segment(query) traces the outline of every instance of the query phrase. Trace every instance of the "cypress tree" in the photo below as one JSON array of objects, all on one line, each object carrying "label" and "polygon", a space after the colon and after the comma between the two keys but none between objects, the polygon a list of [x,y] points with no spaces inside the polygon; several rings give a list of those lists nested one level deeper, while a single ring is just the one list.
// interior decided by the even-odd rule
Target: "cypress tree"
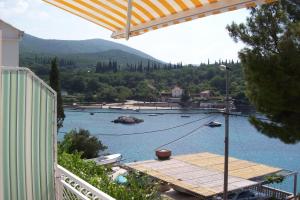
[{"label": "cypress tree", "polygon": [[65,117],[63,105],[63,102],[61,94],[61,89],[59,71],[58,69],[57,58],[54,58],[51,62],[51,68],[49,77],[50,83],[51,88],[56,91],[57,95],[57,130],[59,130],[62,126],[63,128],[63,122]]}]

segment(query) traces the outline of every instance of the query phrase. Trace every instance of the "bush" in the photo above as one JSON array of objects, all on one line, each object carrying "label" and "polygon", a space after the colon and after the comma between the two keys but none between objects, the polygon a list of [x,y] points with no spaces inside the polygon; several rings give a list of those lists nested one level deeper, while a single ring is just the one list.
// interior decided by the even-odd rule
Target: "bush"
[{"label": "bush", "polygon": [[156,200],[160,199],[160,197],[157,188],[157,184],[151,180],[148,176],[142,175],[138,173],[130,173],[126,177],[129,183],[125,185],[120,185],[116,183],[107,176],[111,172],[111,168],[107,166],[101,166],[97,165],[94,161],[85,161],[81,159],[81,153],[69,154],[64,152],[60,152],[58,156],[58,163],[65,168],[86,181],[97,188],[118,200]]},{"label": "bush", "polygon": [[90,136],[89,130],[79,129],[78,133],[76,129],[71,131],[64,136],[64,140],[60,143],[59,142],[59,147],[60,151],[73,154],[71,153],[81,152],[81,158],[85,158],[88,159],[97,157],[100,151],[107,149],[108,148],[104,145],[102,143],[99,139],[94,136]]}]

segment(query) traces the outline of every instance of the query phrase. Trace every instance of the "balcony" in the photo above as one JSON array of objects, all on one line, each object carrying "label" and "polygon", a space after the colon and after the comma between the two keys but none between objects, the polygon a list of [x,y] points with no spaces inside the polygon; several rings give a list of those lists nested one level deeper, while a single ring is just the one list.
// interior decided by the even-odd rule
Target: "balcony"
[{"label": "balcony", "polygon": [[115,199],[91,185],[77,176],[70,172],[64,168],[58,165],[56,169],[56,199],[59,200],[91,200],[89,199],[98,200],[115,200]]}]

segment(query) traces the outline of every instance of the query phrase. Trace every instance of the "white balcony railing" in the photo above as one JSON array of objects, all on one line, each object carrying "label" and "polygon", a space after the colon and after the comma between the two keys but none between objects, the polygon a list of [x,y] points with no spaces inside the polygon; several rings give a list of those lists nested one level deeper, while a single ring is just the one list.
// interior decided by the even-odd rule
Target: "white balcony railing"
[{"label": "white balcony railing", "polygon": [[91,185],[77,176],[70,172],[64,168],[58,165],[57,168],[56,175],[57,173],[56,182],[56,190],[57,188],[56,199],[59,200],[115,200],[115,199]]}]

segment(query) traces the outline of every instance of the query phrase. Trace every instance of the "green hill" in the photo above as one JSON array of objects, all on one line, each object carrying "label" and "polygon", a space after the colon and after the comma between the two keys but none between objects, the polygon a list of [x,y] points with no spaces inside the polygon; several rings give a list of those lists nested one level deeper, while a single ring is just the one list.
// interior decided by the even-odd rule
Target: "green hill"
[{"label": "green hill", "polygon": [[49,60],[55,56],[65,61],[61,63],[62,67],[70,65],[74,67],[88,67],[95,66],[97,62],[108,62],[111,60],[118,62],[119,66],[130,64],[147,63],[149,59],[154,62],[162,62],[147,54],[133,48],[124,45],[109,41],[101,39],[79,40],[54,40],[42,39],[26,34],[20,44],[20,55],[21,65],[30,66],[37,66],[42,65],[49,64]]}]

